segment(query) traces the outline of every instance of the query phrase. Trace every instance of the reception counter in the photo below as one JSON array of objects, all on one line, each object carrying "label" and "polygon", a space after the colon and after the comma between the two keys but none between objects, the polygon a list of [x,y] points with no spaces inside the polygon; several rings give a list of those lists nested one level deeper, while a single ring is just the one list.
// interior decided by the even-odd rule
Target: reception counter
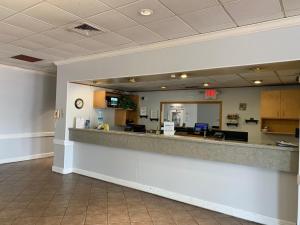
[{"label": "reception counter", "polygon": [[151,134],[146,134],[117,131],[103,131],[92,129],[79,129],[69,128],[69,137],[72,141],[111,147],[150,152],[204,160],[215,161],[226,163],[263,168],[291,173],[297,173],[298,169],[298,148],[293,148],[281,147],[269,145],[244,143],[240,142],[213,140],[204,138],[196,137],[168,136]]}]

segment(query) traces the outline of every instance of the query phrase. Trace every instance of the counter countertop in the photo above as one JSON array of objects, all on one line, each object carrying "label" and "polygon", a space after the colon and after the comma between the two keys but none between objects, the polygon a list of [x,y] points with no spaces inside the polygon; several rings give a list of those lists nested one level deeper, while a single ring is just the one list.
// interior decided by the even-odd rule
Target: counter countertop
[{"label": "counter countertop", "polygon": [[100,145],[117,148],[151,152],[179,156],[196,158],[204,160],[217,161],[242,165],[271,169],[280,171],[296,173],[298,170],[298,148],[281,147],[273,145],[257,144],[230,141],[216,140],[200,137],[176,136],[169,136],[146,133],[137,133],[121,131],[105,131],[93,129],[80,129],[70,128],[70,140],[77,142]]},{"label": "counter countertop", "polygon": [[274,145],[265,144],[261,144],[245,142],[234,141],[218,140],[210,138],[199,137],[183,136],[180,135],[168,136],[162,134],[156,135],[158,134],[146,133],[129,132],[112,130],[108,131],[93,129],[80,129],[70,128],[71,131],[73,129],[78,130],[82,130],[90,132],[108,133],[122,135],[127,135],[140,137],[143,136],[143,137],[156,138],[168,139],[175,140],[173,139],[184,141],[200,142],[217,144],[222,145],[229,145],[245,147],[256,148],[261,148],[278,150],[287,151],[298,151],[298,147],[282,147]]}]

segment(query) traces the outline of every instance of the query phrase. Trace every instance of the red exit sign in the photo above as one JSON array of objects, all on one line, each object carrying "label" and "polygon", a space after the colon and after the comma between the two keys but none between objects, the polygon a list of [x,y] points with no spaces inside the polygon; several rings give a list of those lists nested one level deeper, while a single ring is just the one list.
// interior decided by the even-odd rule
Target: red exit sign
[{"label": "red exit sign", "polygon": [[217,97],[217,90],[215,89],[206,89],[204,95],[205,99],[216,99]]}]

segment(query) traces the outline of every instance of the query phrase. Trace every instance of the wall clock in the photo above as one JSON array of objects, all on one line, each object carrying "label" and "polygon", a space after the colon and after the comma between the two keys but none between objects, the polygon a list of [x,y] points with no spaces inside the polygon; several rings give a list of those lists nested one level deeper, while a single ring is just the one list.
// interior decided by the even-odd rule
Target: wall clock
[{"label": "wall clock", "polygon": [[83,99],[79,98],[78,97],[75,101],[75,107],[78,109],[82,109],[84,105],[84,103]]}]

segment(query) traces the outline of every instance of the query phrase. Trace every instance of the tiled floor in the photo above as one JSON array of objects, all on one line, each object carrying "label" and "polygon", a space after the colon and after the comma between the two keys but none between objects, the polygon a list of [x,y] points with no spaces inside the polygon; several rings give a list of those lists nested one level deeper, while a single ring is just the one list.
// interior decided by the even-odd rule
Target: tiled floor
[{"label": "tiled floor", "polygon": [[62,175],[51,172],[52,158],[28,161],[10,164],[0,165],[0,225],[108,225],[216,225],[249,225],[255,223],[252,223],[200,208],[177,202],[153,195],[120,186],[74,174],[68,175]]}]

